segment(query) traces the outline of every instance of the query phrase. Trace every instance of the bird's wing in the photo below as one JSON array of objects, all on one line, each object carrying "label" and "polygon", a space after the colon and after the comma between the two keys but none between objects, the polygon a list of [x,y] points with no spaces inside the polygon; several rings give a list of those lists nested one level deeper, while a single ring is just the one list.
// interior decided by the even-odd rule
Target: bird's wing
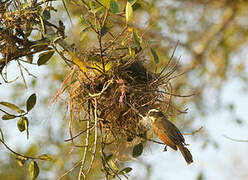
[{"label": "bird's wing", "polygon": [[154,132],[164,143],[170,147],[175,150],[177,150],[177,148],[176,144],[175,144],[173,139],[169,137],[167,133],[165,132],[164,131],[164,130],[160,124],[155,122],[152,127]]}]

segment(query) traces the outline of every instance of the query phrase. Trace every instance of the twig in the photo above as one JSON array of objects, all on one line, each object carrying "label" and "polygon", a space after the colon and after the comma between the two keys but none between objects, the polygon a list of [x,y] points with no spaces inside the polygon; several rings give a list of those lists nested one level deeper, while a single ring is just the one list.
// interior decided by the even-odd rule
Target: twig
[{"label": "twig", "polygon": [[168,66],[171,62],[174,56],[176,50],[179,44],[179,41],[177,41],[176,45],[170,58],[168,62],[159,74],[158,77],[162,75],[162,73],[166,70]]},{"label": "twig", "polygon": [[87,131],[85,140],[85,144],[86,142],[85,147],[83,157],[82,159],[80,168],[78,176],[78,180],[81,180],[81,175],[83,175],[85,179],[85,176],[83,172],[83,168],[85,163],[88,151],[89,145],[90,128],[90,103],[88,100],[88,116],[89,120],[87,122]]},{"label": "twig", "polygon": [[190,133],[185,133],[182,135],[195,135],[193,134],[197,133],[203,129],[203,126],[200,127],[200,128]]},{"label": "twig", "polygon": [[106,180],[110,179],[108,178],[108,174],[109,174],[107,169],[105,165],[106,165],[106,162],[104,154],[104,146],[105,148],[104,137],[107,137],[105,136],[104,136],[103,131],[99,131],[101,132],[101,140],[100,147],[101,161],[103,169],[104,174],[105,176],[105,180]]},{"label": "twig", "polygon": [[4,142],[4,137],[2,129],[0,127],[0,132],[2,141]]},{"label": "twig", "polygon": [[126,25],[125,27],[119,35],[115,37],[111,43],[112,44],[110,44],[106,47],[103,49],[103,53],[115,43],[113,42],[116,42],[117,41],[119,37],[121,37],[123,33],[127,30],[128,27]]},{"label": "twig", "polygon": [[17,156],[19,156],[23,157],[27,159],[37,159],[44,160],[40,158],[37,158],[29,156],[23,155],[19,153],[16,152],[9,147],[3,140],[4,139],[0,139],[0,141],[9,151]]},{"label": "twig", "polygon": [[[26,68],[25,67],[24,65],[20,64],[20,65],[28,74],[28,75],[33,77],[34,78],[38,78],[36,76],[29,72],[30,71]],[[24,61],[23,61],[21,62],[26,62]],[[20,59],[20,61],[21,61],[21,60]],[[30,63],[29,62],[29,64],[30,64]]]},{"label": "twig", "polygon": [[108,80],[104,85],[100,93],[93,94],[89,93],[90,97],[94,98],[101,95],[103,93],[105,92],[103,91],[107,91],[106,90],[110,85],[111,84],[113,83],[113,79],[109,80]]},{"label": "twig", "polygon": [[74,65],[72,71],[70,73],[62,83],[60,86],[60,88],[54,98],[51,104],[52,106],[56,100],[61,93],[63,89],[63,87],[68,80],[75,71],[77,67],[78,66]]},{"label": "twig", "polygon": [[97,125],[98,123],[97,108],[97,100],[98,99],[94,98],[95,105],[94,110],[94,117],[95,121],[94,125],[95,129],[95,133],[93,149],[93,153],[91,157],[91,161],[89,166],[88,169],[88,171],[84,174],[87,175],[91,169],[96,156],[97,143],[98,129]]},{"label": "twig", "polygon": [[[63,140],[66,142],[71,141],[78,137],[82,134],[86,132],[88,130],[86,127],[86,129],[80,132],[76,135],[72,137],[69,139]],[[93,127],[95,126],[91,126],[90,129]],[[87,121],[88,121],[88,120],[87,119]]]},{"label": "twig", "polygon": [[234,139],[229,137],[225,135],[223,135],[224,137],[232,141],[239,142],[248,142],[248,140],[244,140]]},{"label": "twig", "polygon": [[176,94],[163,91],[156,90],[156,92],[162,93],[173,96],[178,97],[186,98],[187,97],[191,97],[197,94],[199,94],[199,92],[193,93],[194,94],[184,95]]},{"label": "twig", "polygon": [[19,68],[22,79],[23,79],[24,86],[27,90],[27,86],[26,82],[22,69],[21,65],[18,59],[17,60],[17,61]]},{"label": "twig", "polygon": [[14,115],[9,113],[4,110],[0,109],[0,111],[1,111],[6,114],[10,116],[15,116],[15,118],[22,117],[26,115],[27,114],[29,113],[27,112],[26,112],[22,114],[18,115]]},{"label": "twig", "polygon": [[[172,95],[169,95],[168,103],[166,108],[166,112],[165,110],[166,113],[169,109],[172,99]],[[172,94],[172,86],[170,82],[168,82],[169,90],[170,90],[170,94]]]},{"label": "twig", "polygon": [[81,160],[77,162],[70,170],[66,171],[63,175],[56,179],[59,180],[60,180],[64,177],[71,172],[77,167],[79,166],[82,160]]}]

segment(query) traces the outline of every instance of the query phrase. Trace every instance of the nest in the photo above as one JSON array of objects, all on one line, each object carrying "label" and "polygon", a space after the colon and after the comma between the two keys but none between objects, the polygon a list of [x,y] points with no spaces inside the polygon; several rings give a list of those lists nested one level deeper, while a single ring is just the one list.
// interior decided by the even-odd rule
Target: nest
[{"label": "nest", "polygon": [[[103,61],[96,62],[86,61],[88,67],[86,72],[78,71],[76,76],[77,80],[69,89],[70,109],[71,116],[78,116],[82,122],[89,121],[87,128],[91,130],[97,118],[98,129],[100,129],[101,135],[105,145],[108,145],[110,152],[120,154],[122,150],[126,153],[127,149],[132,149],[132,147],[141,142],[144,144],[149,138],[148,134],[147,122],[142,122],[142,116],[145,116],[149,110],[155,108],[161,110],[163,113],[168,115],[177,111],[171,100],[172,89],[170,81],[173,77],[169,77],[176,69],[176,64],[170,64],[171,60],[163,70],[167,69],[167,73],[154,73],[147,70],[146,65],[148,61],[144,56],[142,49],[138,50],[133,47],[136,52],[134,57],[130,57],[124,61],[123,58],[129,55],[129,50],[122,47],[117,47],[122,49],[121,53],[112,49],[106,50],[102,56]],[[99,54],[98,50],[95,48],[83,55],[89,59],[92,59],[92,55]],[[112,64],[108,71],[103,68],[109,66],[108,63]],[[104,47],[110,47],[106,43]]]}]

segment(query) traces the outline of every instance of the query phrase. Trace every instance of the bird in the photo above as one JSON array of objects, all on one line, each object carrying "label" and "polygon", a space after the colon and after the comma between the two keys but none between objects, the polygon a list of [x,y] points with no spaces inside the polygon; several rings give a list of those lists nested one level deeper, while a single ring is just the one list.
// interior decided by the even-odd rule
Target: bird
[{"label": "bird", "polygon": [[166,144],[165,148],[165,152],[166,150],[167,145],[173,149],[175,150],[179,149],[181,152],[187,164],[191,164],[193,161],[192,155],[190,151],[184,146],[186,145],[185,140],[182,134],[179,130],[172,122],[168,120],[168,117],[163,114],[160,110],[155,109],[151,109],[147,114],[146,119],[148,118],[149,119],[152,121],[152,129],[153,131],[159,139],[160,139]]}]

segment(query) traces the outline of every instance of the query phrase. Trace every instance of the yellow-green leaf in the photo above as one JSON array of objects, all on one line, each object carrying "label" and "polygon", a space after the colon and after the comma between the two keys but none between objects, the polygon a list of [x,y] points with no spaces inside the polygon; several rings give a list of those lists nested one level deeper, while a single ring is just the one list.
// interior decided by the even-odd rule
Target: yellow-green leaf
[{"label": "yellow-green leaf", "polygon": [[114,170],[119,171],[119,168],[115,162],[111,159],[110,158],[109,162]]},{"label": "yellow-green leaf", "polygon": [[35,106],[36,102],[36,94],[35,93],[31,95],[28,99],[26,103],[26,107],[27,111],[29,111]]},{"label": "yellow-green leaf", "polygon": [[39,57],[37,62],[38,66],[45,64],[47,61],[48,63],[48,61],[53,55],[55,51],[53,50],[49,50],[51,51],[47,51],[39,54]]},{"label": "yellow-green leaf", "polygon": [[133,15],[133,9],[131,3],[127,2],[125,11],[126,19],[127,24],[132,17]]},{"label": "yellow-green leaf", "polygon": [[74,53],[70,52],[67,53],[71,56],[72,61],[84,72],[88,71],[87,70],[86,66],[84,62],[85,61],[80,60]]},{"label": "yellow-green leaf", "polygon": [[153,59],[156,65],[157,64],[159,63],[159,58],[156,52],[151,48],[150,48],[153,58]]},{"label": "yellow-green leaf", "polygon": [[43,154],[37,157],[42,160],[48,160],[49,161],[53,159],[53,157],[49,154]]},{"label": "yellow-green leaf", "polygon": [[36,163],[33,159],[29,165],[29,176],[31,180],[33,180],[37,178],[39,174],[39,168],[37,163]]},{"label": "yellow-green leaf", "polygon": [[17,126],[20,132],[21,132],[27,129],[28,127],[28,123],[29,125],[28,120],[26,117],[22,117],[18,120],[17,125]]},{"label": "yellow-green leaf", "polygon": [[24,111],[14,104],[7,102],[0,102],[0,104],[13,110],[19,113],[23,113],[26,111]]},{"label": "yellow-green leaf", "polygon": [[119,11],[120,6],[119,5],[117,1],[115,0],[110,0],[110,11],[114,13],[118,13]]},{"label": "yellow-green leaf", "polygon": [[106,7],[109,8],[110,2],[110,0],[99,0],[100,3]]},{"label": "yellow-green leaf", "polygon": [[142,43],[141,39],[138,34],[136,29],[134,29],[133,32],[133,37],[134,41],[136,44],[137,50],[139,51],[141,47],[141,41]]},{"label": "yellow-green leaf", "polygon": [[123,169],[118,173],[121,174],[126,174],[132,171],[132,168],[128,167],[127,167]]},{"label": "yellow-green leaf", "polygon": [[130,47],[129,48],[129,54],[131,58],[135,58],[135,50]]},{"label": "yellow-green leaf", "polygon": [[2,120],[8,120],[16,118],[16,116],[14,115],[8,114],[6,114],[2,116]]},{"label": "yellow-green leaf", "polygon": [[27,158],[22,156],[17,156],[16,159],[19,166],[23,166],[27,160]]}]

